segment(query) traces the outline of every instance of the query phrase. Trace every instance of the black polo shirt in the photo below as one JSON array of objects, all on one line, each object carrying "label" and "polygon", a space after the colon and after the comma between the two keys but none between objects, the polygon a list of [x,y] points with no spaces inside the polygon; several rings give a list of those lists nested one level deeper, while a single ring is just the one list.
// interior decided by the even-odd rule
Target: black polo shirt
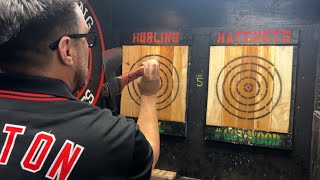
[{"label": "black polo shirt", "polygon": [[135,122],[122,116],[113,116],[110,110],[99,108],[78,100],[71,93],[65,83],[59,80],[40,77],[22,76],[10,76],[0,73],[0,132],[0,179],[16,180],[53,179],[63,180],[68,179],[86,180],[123,179],[149,179],[151,172],[153,160],[153,155],[151,147]]}]

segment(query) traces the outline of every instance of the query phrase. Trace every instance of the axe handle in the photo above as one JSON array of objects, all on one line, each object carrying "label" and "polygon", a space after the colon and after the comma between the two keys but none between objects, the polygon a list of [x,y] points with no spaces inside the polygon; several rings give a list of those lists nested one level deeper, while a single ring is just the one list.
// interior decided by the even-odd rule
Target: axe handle
[{"label": "axe handle", "polygon": [[129,72],[118,77],[120,80],[120,93],[126,85],[136,79],[144,75],[144,67],[142,66]]}]

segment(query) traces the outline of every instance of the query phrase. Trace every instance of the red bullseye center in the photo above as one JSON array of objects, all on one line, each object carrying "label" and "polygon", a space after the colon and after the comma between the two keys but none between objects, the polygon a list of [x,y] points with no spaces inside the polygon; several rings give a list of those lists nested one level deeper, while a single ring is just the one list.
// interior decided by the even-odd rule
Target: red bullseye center
[{"label": "red bullseye center", "polygon": [[251,92],[253,89],[254,88],[252,84],[251,83],[247,83],[243,86],[244,90],[244,91],[249,92]]}]

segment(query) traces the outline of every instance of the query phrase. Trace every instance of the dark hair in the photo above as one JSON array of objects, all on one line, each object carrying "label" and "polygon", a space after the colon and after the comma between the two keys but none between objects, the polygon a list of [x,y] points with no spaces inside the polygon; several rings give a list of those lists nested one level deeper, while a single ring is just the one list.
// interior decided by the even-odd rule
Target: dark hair
[{"label": "dark hair", "polygon": [[50,50],[48,46],[52,42],[59,38],[60,36],[73,33],[78,33],[79,25],[75,10],[75,7],[79,0],[0,0],[0,68],[5,69],[20,65],[25,66],[38,66],[40,67],[47,64],[48,60],[44,59],[39,60],[39,59],[28,58],[27,61],[25,58],[29,57],[30,52],[47,54]]}]

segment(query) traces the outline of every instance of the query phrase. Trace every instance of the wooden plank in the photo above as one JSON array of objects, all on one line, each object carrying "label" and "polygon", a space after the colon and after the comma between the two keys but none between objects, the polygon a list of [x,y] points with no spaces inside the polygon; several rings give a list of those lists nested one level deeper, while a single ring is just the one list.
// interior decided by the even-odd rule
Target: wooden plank
[{"label": "wooden plank", "polygon": [[[245,58],[241,58],[240,60],[240,64],[246,64],[240,67],[240,79],[238,79],[238,84],[235,88],[242,94],[238,96],[238,102],[243,102],[241,103],[246,104],[246,108],[243,104],[240,108],[246,112],[240,112],[241,117],[246,117],[246,119],[242,119],[238,118],[238,126],[236,127],[239,127],[247,129],[253,129],[254,127],[254,121],[252,120],[248,120],[248,118],[253,118],[252,113],[246,113],[255,110],[255,106],[250,104],[252,104],[256,103],[255,98],[253,98],[256,94],[258,90],[258,87],[254,79],[256,79],[257,75],[254,71],[257,71],[257,66],[255,66],[251,65],[251,59]],[[248,56],[257,55],[257,47],[255,46],[243,46],[241,47],[242,51],[242,56]]]},{"label": "wooden plank", "polygon": [[[123,66],[122,72],[127,72],[131,69],[138,67],[145,61],[151,59],[157,59],[160,63],[160,73],[162,84],[158,94],[157,102],[158,114],[159,119],[164,121],[185,122],[186,102],[187,75],[188,67],[188,47],[186,46],[123,46]],[[132,117],[138,117],[140,100],[140,93],[136,81],[135,81],[127,86],[122,93],[121,108],[121,114]]]},{"label": "wooden plank", "polygon": [[[280,75],[282,87],[281,97],[275,109],[273,109],[272,114],[272,120],[271,131],[275,132],[279,132],[288,133],[289,131],[289,125],[290,111],[292,84],[292,74],[293,52],[293,46],[280,46],[276,48],[276,56],[275,66],[277,69]],[[281,84],[276,82],[280,80],[277,78],[275,78],[275,84],[278,85]],[[273,104],[277,103],[276,102],[276,99],[274,99]],[[274,87],[277,88],[281,88],[278,86]]]},{"label": "wooden plank", "polygon": [[[226,93],[222,96],[225,96],[225,98],[222,98],[222,102],[221,102],[229,112],[225,110],[223,111],[222,116],[222,124],[223,126],[232,127],[237,127],[237,123],[238,118],[235,116],[238,116],[238,111],[233,107],[239,107],[238,104],[235,104],[230,97],[231,96],[229,90],[230,86],[229,88],[228,83],[221,86],[223,86],[223,87],[220,91],[221,94]],[[230,69],[234,68],[233,63],[231,66],[227,66],[226,65],[235,58],[239,56],[241,56],[241,48],[239,48],[235,46],[227,46],[225,52],[225,56],[224,61],[226,66],[224,70],[224,79],[221,79],[221,81],[226,80],[227,82],[229,81],[225,79],[231,79],[235,72]],[[225,76],[229,75],[228,76],[228,77]]]},{"label": "wooden plank", "polygon": [[171,180],[175,179],[175,178],[177,175],[177,173],[172,171],[168,171],[164,170],[154,169],[152,172],[152,179],[167,180]]},{"label": "wooden plank", "polygon": [[[178,72],[178,75],[177,73],[173,73],[173,85],[175,90],[179,90],[178,95],[176,100],[174,100],[174,96],[171,96],[171,101],[173,101],[172,107],[170,109],[172,113],[170,113],[170,118],[171,119],[176,121],[185,122],[186,101],[187,82],[188,66],[188,59],[189,55],[187,46],[174,46],[174,52],[173,67],[175,67]],[[173,90],[173,94],[177,93]],[[179,81],[179,84],[175,83]],[[174,107],[180,107],[176,109]],[[163,113],[165,114],[169,114],[169,113]],[[174,71],[174,69],[171,70]]]},{"label": "wooden plank", "polygon": [[[162,46],[158,47],[160,51],[158,54],[162,54],[161,55],[173,60],[173,62],[175,61],[174,58],[174,46],[168,46],[170,47],[165,46]],[[174,117],[173,117],[175,113],[173,113],[171,108],[168,108],[164,114],[160,115],[158,111],[158,117],[162,116],[161,117],[161,119],[174,119]],[[166,96],[163,96],[161,95],[165,93],[166,88],[161,88],[159,92],[158,93],[158,103],[160,102],[167,101],[168,104],[172,99],[171,98],[166,100]],[[174,71],[173,67],[171,66],[170,65],[168,70],[168,68],[161,68],[162,71],[166,74],[170,74],[170,71]],[[169,79],[169,84],[173,84],[174,80],[173,76],[172,79]],[[162,106],[158,104],[157,109],[162,108]],[[162,78],[162,82],[164,81],[163,76],[161,76]],[[154,47],[156,47],[155,45]],[[160,66],[162,66],[161,64]]]},{"label": "wooden plank", "polygon": [[[218,69],[222,69],[224,66],[224,62],[223,60],[225,56],[225,46],[214,46],[210,47],[210,52],[209,73],[208,94],[206,121],[207,126],[208,125],[213,125],[220,126],[222,123],[222,116],[223,108],[220,104],[217,98],[216,94],[216,90],[217,80],[219,73]],[[224,74],[222,74],[221,78],[224,78]]]},{"label": "wooden plank", "polygon": [[[271,47],[269,46],[258,46],[258,53],[257,55],[262,58],[264,58],[264,60],[260,59],[259,60],[258,59],[260,66],[258,66],[257,71],[262,74],[261,75],[257,75],[257,79],[259,80],[261,87],[261,91],[257,97],[255,98],[257,102],[261,102],[255,106],[255,110],[254,117],[259,117],[261,117],[256,120],[254,122],[254,129],[259,130],[269,131],[270,130],[271,122],[271,117],[270,112],[272,108],[273,90],[273,84],[274,84],[272,76],[274,76],[273,67],[269,63],[275,64],[274,63],[274,59],[272,55]],[[264,61],[266,60],[267,62]]]},{"label": "wooden plank", "polygon": [[[126,72],[130,71],[130,67],[136,62],[134,60],[139,58],[141,53],[139,51],[135,51],[135,49],[131,48],[128,46],[123,46],[123,59],[127,59],[127,61],[122,66],[122,72]],[[133,100],[128,95],[122,94],[121,99],[122,102],[126,102],[126,104],[121,103],[120,107],[121,111],[121,113],[125,114],[130,117],[134,117],[138,110],[139,112],[139,107],[137,107],[135,101],[131,101]],[[124,88],[123,92],[127,92],[128,94],[128,86]],[[134,97],[137,102],[139,100],[138,97]]]}]

